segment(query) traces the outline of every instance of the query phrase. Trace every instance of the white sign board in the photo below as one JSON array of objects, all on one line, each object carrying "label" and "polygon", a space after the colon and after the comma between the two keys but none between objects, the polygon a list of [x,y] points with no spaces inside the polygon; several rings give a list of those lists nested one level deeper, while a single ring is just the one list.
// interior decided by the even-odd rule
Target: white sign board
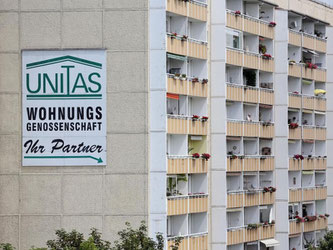
[{"label": "white sign board", "polygon": [[106,52],[102,50],[66,50],[62,51],[22,51],[22,130],[23,136],[22,140],[23,166],[73,166],[106,165]]}]

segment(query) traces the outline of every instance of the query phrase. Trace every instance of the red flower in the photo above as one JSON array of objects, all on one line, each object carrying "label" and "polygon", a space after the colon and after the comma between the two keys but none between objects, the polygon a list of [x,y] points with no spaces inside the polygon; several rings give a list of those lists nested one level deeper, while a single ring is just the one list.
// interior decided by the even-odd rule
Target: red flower
[{"label": "red flower", "polygon": [[207,121],[208,119],[208,117],[206,116],[202,116],[201,120],[203,121]]},{"label": "red flower", "polygon": [[195,82],[199,82],[199,80],[196,76],[196,78],[192,78],[192,82],[195,83]]},{"label": "red flower", "polygon": [[199,153],[195,153],[191,156],[194,158],[200,158],[200,154]]},{"label": "red flower", "polygon": [[269,59],[273,57],[271,55],[266,53],[267,54],[263,54],[262,57],[264,59]]},{"label": "red flower", "polygon": [[193,115],[192,118],[192,120],[198,120],[199,118],[199,116],[197,115]]},{"label": "red flower", "polygon": [[202,83],[205,84],[209,83],[208,82],[208,79],[202,79]]},{"label": "red flower", "polygon": [[237,10],[236,12],[235,10],[235,15],[241,15],[241,11]]},{"label": "red flower", "polygon": [[289,126],[290,129],[294,129],[298,128],[299,125],[296,123],[290,123]]},{"label": "red flower", "polygon": [[204,153],[200,156],[207,161],[209,158],[210,160],[211,155],[207,153]]},{"label": "red flower", "polygon": [[276,23],[272,21],[272,22],[269,23],[270,28],[271,27],[275,27],[276,25]]}]

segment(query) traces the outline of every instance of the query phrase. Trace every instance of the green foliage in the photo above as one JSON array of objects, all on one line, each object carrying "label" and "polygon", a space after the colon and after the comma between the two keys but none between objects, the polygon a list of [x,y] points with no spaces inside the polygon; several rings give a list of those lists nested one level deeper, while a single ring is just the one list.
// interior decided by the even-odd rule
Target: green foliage
[{"label": "green foliage", "polygon": [[11,244],[7,243],[3,243],[1,244],[0,245],[0,250],[14,250],[15,249]]},{"label": "green foliage", "polygon": [[319,245],[318,249],[321,250],[329,250],[333,249],[333,231],[328,231],[330,232],[327,232],[323,239],[319,242]]}]

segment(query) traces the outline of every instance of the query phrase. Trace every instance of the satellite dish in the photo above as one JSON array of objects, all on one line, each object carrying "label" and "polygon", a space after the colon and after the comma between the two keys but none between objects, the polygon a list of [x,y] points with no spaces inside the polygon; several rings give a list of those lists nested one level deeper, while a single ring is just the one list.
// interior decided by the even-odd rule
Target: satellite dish
[{"label": "satellite dish", "polygon": [[290,24],[291,28],[293,29],[297,28],[297,22],[296,21],[292,21]]}]

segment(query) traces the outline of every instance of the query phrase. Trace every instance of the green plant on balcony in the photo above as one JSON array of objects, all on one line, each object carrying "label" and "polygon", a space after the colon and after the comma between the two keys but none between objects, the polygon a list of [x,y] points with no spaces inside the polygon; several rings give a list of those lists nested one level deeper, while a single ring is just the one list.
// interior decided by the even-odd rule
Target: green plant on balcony
[{"label": "green plant on balcony", "polygon": [[266,45],[262,44],[259,44],[259,53],[261,54],[265,54],[267,51]]},{"label": "green plant on balcony", "polygon": [[254,86],[252,87],[256,86],[256,72],[251,70],[246,70],[248,71],[244,71],[244,76],[246,80],[246,85],[249,86]]},{"label": "green plant on balcony", "polygon": [[254,230],[258,228],[258,224],[248,224],[247,227],[248,230]]}]

